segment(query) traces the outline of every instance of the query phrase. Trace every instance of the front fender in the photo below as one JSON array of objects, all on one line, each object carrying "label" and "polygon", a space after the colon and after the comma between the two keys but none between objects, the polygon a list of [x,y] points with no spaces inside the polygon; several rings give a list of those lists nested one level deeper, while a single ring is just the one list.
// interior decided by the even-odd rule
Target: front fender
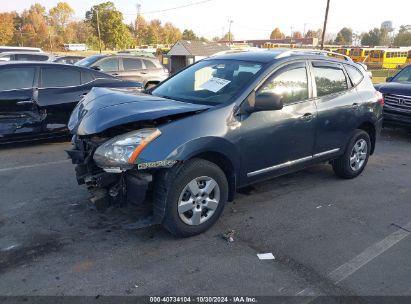
[{"label": "front fender", "polygon": [[[225,138],[209,136],[194,139],[178,145],[179,146],[167,146],[163,145],[159,142],[158,144],[152,144],[140,154],[136,161],[138,164],[148,162],[154,162],[166,160],[185,161],[195,157],[198,155],[206,153],[216,153],[220,154],[230,161],[237,175],[239,166],[240,154],[236,146]],[[156,153],[150,153],[150,151],[157,150]]]},{"label": "front fender", "polygon": [[211,152],[218,153],[222,155],[229,160],[236,171],[240,168],[240,154],[237,145],[239,141],[237,130],[233,130],[229,122],[229,118],[232,111],[232,105],[220,108],[216,108],[183,118],[159,127],[161,135],[147,145],[142,151],[136,160],[137,164],[148,162],[156,162],[168,160],[180,161],[184,161],[203,153]]}]

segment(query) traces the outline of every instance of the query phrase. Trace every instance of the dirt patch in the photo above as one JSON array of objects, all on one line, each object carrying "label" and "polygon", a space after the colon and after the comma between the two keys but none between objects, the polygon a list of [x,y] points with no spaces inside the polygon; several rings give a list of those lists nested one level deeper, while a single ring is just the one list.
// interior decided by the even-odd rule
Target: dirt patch
[{"label": "dirt patch", "polygon": [[84,272],[85,272],[91,269],[95,266],[95,262],[94,262],[90,260],[86,260],[79,262],[75,263],[71,269],[72,271],[77,273]]}]

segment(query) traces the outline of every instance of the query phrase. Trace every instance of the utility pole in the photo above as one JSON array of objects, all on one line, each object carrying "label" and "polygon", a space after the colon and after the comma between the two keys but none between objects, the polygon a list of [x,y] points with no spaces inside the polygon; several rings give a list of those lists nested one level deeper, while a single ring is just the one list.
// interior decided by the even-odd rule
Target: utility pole
[{"label": "utility pole", "polygon": [[229,20],[228,23],[229,21],[229,30],[228,34],[229,38],[228,36],[229,40],[229,45],[231,45],[231,39],[232,41],[231,36],[231,25],[233,22],[233,20]]},{"label": "utility pole", "polygon": [[326,30],[327,23],[328,17],[329,8],[330,0],[327,0],[327,3],[325,15],[323,28],[321,44],[321,50],[323,50],[324,46],[324,42]]},{"label": "utility pole", "polygon": [[139,41],[138,42],[139,34],[139,20],[141,8],[141,4],[137,3],[137,14],[135,26],[135,33],[136,45],[137,45]]},{"label": "utility pole", "polygon": [[98,34],[99,46],[99,50],[100,54],[102,53],[101,40],[100,30],[99,21],[99,13],[97,9],[96,11],[97,27]]}]

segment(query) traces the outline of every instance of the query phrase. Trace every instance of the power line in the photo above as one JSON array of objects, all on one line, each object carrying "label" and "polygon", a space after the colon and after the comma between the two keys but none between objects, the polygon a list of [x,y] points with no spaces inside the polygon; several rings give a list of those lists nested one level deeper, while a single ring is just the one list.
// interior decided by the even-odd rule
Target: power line
[{"label": "power line", "polygon": [[[180,9],[185,8],[202,4],[207,2],[214,1],[212,0],[202,0],[204,1],[199,1],[197,2],[184,5],[176,7],[166,9],[150,11],[146,12],[141,12],[141,14],[145,14],[145,15],[149,14],[153,14],[165,12]],[[122,14],[125,15],[135,15],[135,13],[128,13],[126,14]]]}]

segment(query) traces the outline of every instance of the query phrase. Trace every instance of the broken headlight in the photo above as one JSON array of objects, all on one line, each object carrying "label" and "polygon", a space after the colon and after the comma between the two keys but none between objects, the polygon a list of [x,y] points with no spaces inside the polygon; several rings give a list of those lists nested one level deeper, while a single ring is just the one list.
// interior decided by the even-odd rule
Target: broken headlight
[{"label": "broken headlight", "polygon": [[161,133],[158,129],[148,128],[130,132],[113,138],[107,141],[96,149],[93,158],[97,165],[105,170],[105,171],[118,172],[124,171],[133,167],[138,156],[145,146],[160,135]]}]

